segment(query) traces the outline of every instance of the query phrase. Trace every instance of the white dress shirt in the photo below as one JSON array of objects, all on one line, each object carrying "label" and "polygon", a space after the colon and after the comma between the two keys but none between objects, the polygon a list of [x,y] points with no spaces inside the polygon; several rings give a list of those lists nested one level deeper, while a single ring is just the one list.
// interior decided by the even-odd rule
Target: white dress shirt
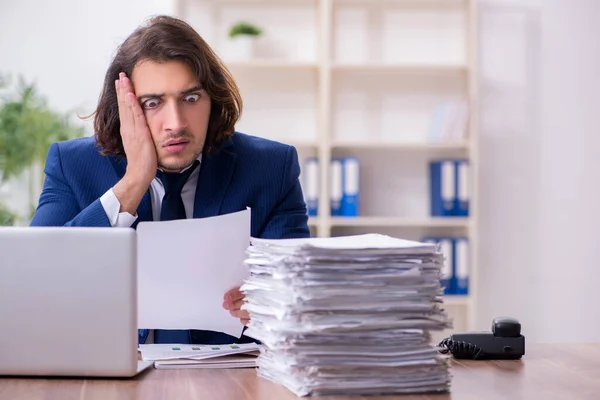
[{"label": "white dress shirt", "polygon": [[[101,203],[107,215],[112,227],[130,227],[138,217],[125,212],[119,212],[121,206],[119,201],[111,187],[100,199]],[[195,194],[200,167],[200,164],[191,174],[182,189],[181,196],[185,207],[186,215],[188,219],[193,217]],[[153,220],[158,221],[160,220],[162,201],[165,191],[162,182],[159,178],[155,177],[151,183],[149,190],[150,190],[152,208]],[[145,344],[150,344],[154,343],[154,330],[150,328]],[[198,159],[201,163],[201,154]],[[182,171],[182,172],[190,168],[191,166]]]},{"label": "white dress shirt", "polygon": [[[127,212],[119,212],[121,207],[120,203],[111,187],[105,194],[101,196],[100,201],[109,219],[111,226],[116,227],[131,227],[138,215],[134,216]],[[184,204],[186,215],[188,219],[193,217],[195,195],[200,166],[198,166],[192,173],[186,182],[182,190],[181,195]],[[162,183],[160,179],[155,177],[151,183],[149,190],[151,198],[153,220],[159,222],[160,218],[162,201],[165,191]],[[201,154],[198,159],[201,163]],[[188,170],[191,166],[182,171]]]}]

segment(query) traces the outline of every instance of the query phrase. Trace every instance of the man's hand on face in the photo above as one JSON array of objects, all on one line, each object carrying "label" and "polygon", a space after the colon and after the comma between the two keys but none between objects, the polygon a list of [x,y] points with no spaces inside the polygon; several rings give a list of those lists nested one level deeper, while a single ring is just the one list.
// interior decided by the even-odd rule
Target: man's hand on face
[{"label": "man's hand on face", "polygon": [[156,148],[142,108],[139,103],[130,80],[124,73],[121,73],[119,79],[115,82],[118,101],[120,124],[120,131],[123,143],[124,150],[126,154],[128,162],[127,172],[133,177],[149,185],[156,174],[157,166],[157,161]]},{"label": "man's hand on face", "polygon": [[127,160],[127,170],[123,178],[114,186],[113,190],[121,205],[120,212],[127,212],[134,216],[142,198],[156,174],[158,164],[155,145],[143,111],[134,92],[132,83],[122,72],[115,82],[115,87],[117,96],[120,122],[120,131]]},{"label": "man's hand on face", "polygon": [[233,289],[229,291],[224,295],[223,306],[224,309],[229,310],[231,315],[236,318],[239,318],[242,324],[247,325],[250,320],[249,312],[245,310],[241,310],[241,306],[245,303],[244,302],[245,295],[240,291],[239,287]]}]

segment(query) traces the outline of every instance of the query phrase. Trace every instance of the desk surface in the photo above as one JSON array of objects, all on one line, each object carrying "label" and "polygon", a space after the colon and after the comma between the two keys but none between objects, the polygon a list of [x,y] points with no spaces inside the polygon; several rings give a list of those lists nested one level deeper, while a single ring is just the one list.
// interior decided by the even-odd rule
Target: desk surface
[{"label": "desk surface", "polygon": [[[397,399],[404,400],[427,399],[432,400],[460,399],[487,400],[510,399],[574,399],[583,400],[600,398],[600,343],[596,344],[558,345],[527,345],[525,358],[519,361],[453,361],[452,368],[453,379],[451,393],[447,394],[423,396],[386,396],[354,397],[350,399]],[[284,400],[297,398],[283,387],[257,377],[254,369],[202,370],[158,370],[152,369],[133,379],[117,380],[91,379],[68,379],[0,378],[0,399],[59,399],[63,400],[178,399],[261,399]],[[328,396],[327,400],[340,399]]]}]

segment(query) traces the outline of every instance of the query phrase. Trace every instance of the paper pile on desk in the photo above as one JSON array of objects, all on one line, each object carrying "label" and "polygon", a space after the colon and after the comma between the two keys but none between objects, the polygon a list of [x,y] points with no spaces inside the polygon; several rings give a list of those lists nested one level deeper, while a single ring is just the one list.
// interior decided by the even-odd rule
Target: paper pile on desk
[{"label": "paper pile on desk", "polygon": [[376,234],[341,237],[282,240],[253,239],[245,263],[251,274],[242,287],[247,302],[243,307],[250,312],[251,322],[245,334],[263,342],[257,362],[259,376],[283,385],[298,396],[315,395],[342,395],[445,392],[449,390],[450,378],[447,356],[441,355],[431,343],[430,331],[451,327],[451,323],[441,305],[440,277],[443,257],[435,245],[402,240]]},{"label": "paper pile on desk", "polygon": [[238,368],[255,367],[259,349],[259,345],[255,343],[249,343],[245,344],[217,345],[184,345],[162,344],[145,344],[138,346],[143,360],[148,361],[154,361],[156,369],[195,368]]}]

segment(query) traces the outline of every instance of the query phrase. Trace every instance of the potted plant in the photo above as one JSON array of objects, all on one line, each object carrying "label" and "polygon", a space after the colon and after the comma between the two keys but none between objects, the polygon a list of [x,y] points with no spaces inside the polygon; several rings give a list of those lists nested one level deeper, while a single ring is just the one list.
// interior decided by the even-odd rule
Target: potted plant
[{"label": "potted plant", "polygon": [[[35,178],[41,179],[43,175],[43,168],[49,147],[54,142],[66,140],[84,135],[84,128],[72,125],[67,117],[52,110],[48,107],[44,98],[38,94],[35,85],[27,82],[21,78],[15,88],[10,88],[9,81],[0,77],[0,88],[2,92],[0,96],[0,185],[12,179],[20,179],[25,172],[29,172],[29,210],[35,210],[37,200],[37,189],[41,187],[41,182]],[[0,223],[9,224],[15,223],[15,215],[4,205],[0,204]]]},{"label": "potted plant", "polygon": [[5,204],[1,203],[0,204],[0,226],[10,226],[14,225],[16,221],[16,217],[15,213],[8,208]]},{"label": "potted plant", "polygon": [[231,50],[232,58],[236,61],[249,61],[253,56],[255,39],[263,33],[262,29],[251,23],[246,21],[240,21],[231,27],[229,31],[229,36],[232,46]]}]

